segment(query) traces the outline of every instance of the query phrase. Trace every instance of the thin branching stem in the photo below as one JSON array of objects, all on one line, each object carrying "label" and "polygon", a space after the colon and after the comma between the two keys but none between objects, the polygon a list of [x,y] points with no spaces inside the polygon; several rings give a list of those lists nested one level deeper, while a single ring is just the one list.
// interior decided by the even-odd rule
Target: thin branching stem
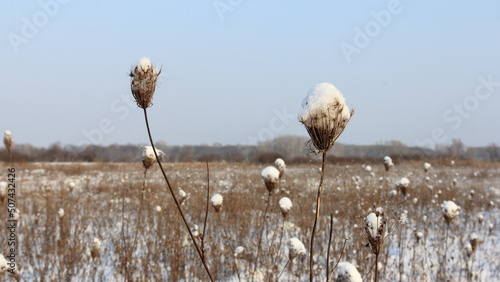
[{"label": "thin branching stem", "polygon": [[309,263],[310,269],[310,273],[309,277],[311,282],[313,281],[314,272],[313,269],[314,259],[313,261],[314,249],[314,243],[316,228],[319,217],[321,201],[322,183],[323,185],[324,176],[324,172],[326,157],[326,150],[322,155],[322,163],[321,176],[317,194],[316,203],[316,209],[315,218],[312,231],[310,243],[310,259]]},{"label": "thin branching stem", "polygon": [[211,273],[204,259],[203,253],[201,252],[200,248],[196,242],[196,240],[192,233],[182,210],[171,185],[161,163],[156,151],[152,137],[149,125],[147,114],[147,109],[143,107],[144,113],[145,121],[150,142],[154,153],[164,178],[167,184],[168,188],[178,210],[184,224],[194,245],[202,263],[207,274],[212,282],[214,281]]}]

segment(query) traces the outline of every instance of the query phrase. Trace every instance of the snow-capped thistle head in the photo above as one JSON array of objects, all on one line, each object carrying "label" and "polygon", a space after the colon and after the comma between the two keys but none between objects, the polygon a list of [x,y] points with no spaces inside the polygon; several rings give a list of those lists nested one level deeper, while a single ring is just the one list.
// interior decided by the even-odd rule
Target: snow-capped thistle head
[{"label": "snow-capped thistle head", "polygon": [[404,224],[408,223],[408,219],[407,214],[408,216],[408,211],[406,210],[404,210],[400,215],[398,219],[398,221],[400,224]]},{"label": "snow-capped thistle head", "polygon": [[428,170],[430,170],[432,166],[432,165],[426,162],[425,162],[423,166],[424,168],[424,172],[428,172]]},{"label": "snow-capped thistle head", "polygon": [[241,254],[242,256],[245,250],[246,249],[242,246],[238,246],[237,248],[236,246],[234,253],[234,257],[237,258],[241,257]]},{"label": "snow-capped thistle head", "polygon": [[404,177],[397,181],[396,186],[396,187],[400,189],[404,197],[405,195],[406,197],[407,189],[409,188],[410,184],[410,182],[408,178]]},{"label": "snow-capped thistle head", "polygon": [[273,166],[269,166],[262,170],[262,171],[261,175],[263,179],[267,189],[270,193],[278,187],[280,174],[278,170],[274,167]]},{"label": "snow-capped thistle head", "polygon": [[2,276],[8,271],[9,267],[7,263],[7,260],[5,258],[1,253],[0,256],[0,276]]},{"label": "snow-capped thistle head", "polygon": [[451,160],[450,163],[451,166],[454,166],[455,165],[455,161],[453,160]]},{"label": "snow-capped thistle head", "polygon": [[337,267],[336,272],[336,276],[335,281],[338,282],[362,282],[362,279],[360,274],[355,266],[348,262],[340,262]]},{"label": "snow-capped thistle head", "polygon": [[152,106],[152,100],[155,90],[157,82],[158,77],[161,72],[161,69],[155,69],[150,59],[143,56],[138,62],[132,69],[130,73],[131,81],[131,91],[134,98],[136,102],[138,107],[145,109]]},{"label": "snow-capped thistle head", "polygon": [[456,205],[453,201],[444,201],[443,206],[442,204],[443,212],[443,216],[448,224],[451,223],[454,218],[459,215],[459,211],[460,207]]},{"label": "snow-capped thistle head", "polygon": [[422,239],[424,234],[423,233],[419,231],[420,232],[417,232],[415,233],[415,237],[417,241],[417,243]]},{"label": "snow-capped thistle head", "polygon": [[94,259],[100,256],[100,252],[101,242],[99,238],[94,238],[93,240],[93,244],[91,250],[91,255],[92,259]]},{"label": "snow-capped thistle head", "polygon": [[279,158],[277,158],[274,163],[279,172],[279,178],[281,179],[283,176],[286,170],[286,165],[283,159]]},{"label": "snow-capped thistle head", "polygon": [[70,181],[68,184],[68,188],[69,192],[72,192],[76,186],[76,183],[74,181]]},{"label": "snow-capped thistle head", "polygon": [[210,199],[211,204],[214,208],[217,213],[220,213],[222,209],[223,200],[223,196],[219,194],[216,194],[212,196],[211,201]]},{"label": "snow-capped thistle head", "polygon": [[382,249],[382,245],[384,240],[384,233],[386,221],[383,218],[383,209],[377,209],[375,213],[370,213],[365,219],[365,234],[367,238],[371,250],[375,255],[380,254]]},{"label": "snow-capped thistle head", "polygon": [[[141,151],[142,151],[141,155],[143,164],[145,169],[149,168],[155,163],[156,159],[154,151],[152,146],[141,146]],[[162,150],[156,149],[156,153],[158,156],[159,160],[162,160],[165,154]]]},{"label": "snow-capped thistle head", "polygon": [[342,133],[354,112],[350,111],[341,92],[333,85],[329,83],[321,83],[310,89],[302,104],[302,111],[299,116],[299,120],[305,127],[311,139],[312,146],[310,146],[310,150],[322,153],[327,152],[334,144],[337,139]]},{"label": "snow-capped thistle head", "polygon": [[386,171],[389,171],[394,165],[391,158],[389,156],[385,156],[384,159],[384,166]]},{"label": "snow-capped thistle head", "polygon": [[292,260],[297,257],[301,255],[305,255],[306,254],[306,250],[304,244],[297,238],[291,238],[289,241],[289,259]]},{"label": "snow-capped thistle head", "polygon": [[63,218],[65,214],[64,209],[62,208],[60,208],[57,213],[59,214],[57,215],[61,218]]},{"label": "snow-capped thistle head", "polygon": [[4,138],[3,141],[6,148],[9,153],[11,151],[12,141],[12,133],[8,130],[6,130],[4,134]]},{"label": "snow-capped thistle head", "polygon": [[364,170],[367,172],[371,172],[372,171],[372,167],[368,165],[364,167]]},{"label": "snow-capped thistle head", "polygon": [[286,217],[292,206],[292,202],[288,197],[284,197],[279,200],[279,205],[282,213],[284,217]]},{"label": "snow-capped thistle head", "polygon": [[155,211],[157,212],[161,212],[162,208],[158,205],[155,207]]},{"label": "snow-capped thistle head", "polygon": [[482,223],[484,219],[483,213],[482,215],[481,213],[477,215],[477,219],[479,223],[479,224],[483,224]]},{"label": "snow-capped thistle head", "polygon": [[477,233],[474,232],[470,234],[470,239],[469,241],[472,247],[472,250],[475,251],[477,247],[478,243],[478,239],[479,237]]},{"label": "snow-capped thistle head", "polygon": [[472,255],[474,251],[471,244],[470,243],[466,243],[465,247],[464,248],[468,257],[470,257]]},{"label": "snow-capped thistle head", "polygon": [[179,203],[180,205],[181,203],[181,205],[185,203],[185,201],[189,198],[189,194],[187,193],[179,187],[178,189]]},{"label": "snow-capped thistle head", "polygon": [[7,191],[8,183],[4,181],[0,181],[0,201],[3,202],[3,201],[7,196]]}]

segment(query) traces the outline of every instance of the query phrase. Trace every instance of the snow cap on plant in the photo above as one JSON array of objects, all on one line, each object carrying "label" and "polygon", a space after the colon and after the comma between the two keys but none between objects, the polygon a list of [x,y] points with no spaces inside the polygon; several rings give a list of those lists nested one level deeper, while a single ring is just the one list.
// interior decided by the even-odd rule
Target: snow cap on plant
[{"label": "snow cap on plant", "polygon": [[211,201],[210,199],[211,204],[214,208],[217,213],[220,213],[222,209],[223,200],[223,196],[219,194],[216,194],[212,196]]},{"label": "snow cap on plant", "polygon": [[100,250],[101,242],[99,238],[94,238],[93,240],[93,244],[91,250],[91,255],[92,259],[94,259],[100,256]]},{"label": "snow cap on plant", "polygon": [[[145,169],[148,169],[155,163],[156,159],[153,148],[152,146],[141,146],[142,154],[142,162],[144,166]],[[159,159],[162,160],[165,154],[162,150],[156,149],[156,155],[157,153]]]},{"label": "snow cap on plant", "polygon": [[384,166],[386,171],[389,171],[394,165],[391,158],[389,156],[385,156],[384,159]]},{"label": "snow cap on plant", "polygon": [[238,246],[237,248],[236,246],[234,253],[234,257],[237,258],[239,257],[244,253],[245,249],[243,246]]},{"label": "snow cap on plant", "polygon": [[297,257],[301,255],[305,255],[306,254],[306,250],[304,245],[299,239],[294,237],[289,240],[289,259],[292,260]]},{"label": "snow cap on plant", "polygon": [[187,199],[189,199],[190,194],[187,193],[179,187],[178,189],[179,203],[180,205],[184,204]]},{"label": "snow cap on plant", "polygon": [[478,243],[478,234],[474,232],[470,234],[470,239],[469,241],[471,245],[473,251],[475,251],[477,247]]},{"label": "snow cap on plant", "polygon": [[396,187],[400,189],[404,197],[405,195],[406,197],[407,189],[409,188],[410,184],[409,178],[403,177],[396,183]]},{"label": "snow cap on plant", "polygon": [[383,218],[383,209],[378,208],[375,213],[370,213],[365,219],[365,234],[367,238],[370,247],[373,253],[377,255],[381,252],[384,239],[384,231],[386,222]]},{"label": "snow cap on plant", "polygon": [[8,271],[9,267],[7,263],[7,260],[5,258],[1,253],[0,256],[0,276],[2,276]]},{"label": "snow cap on plant", "polygon": [[8,130],[6,130],[4,134],[4,137],[3,141],[6,148],[9,153],[10,153],[12,144],[12,133]]},{"label": "snow cap on plant", "polygon": [[138,107],[145,109],[152,106],[152,100],[155,90],[157,82],[158,77],[161,72],[161,69],[155,69],[150,59],[143,56],[138,62],[132,69],[130,73],[131,81],[131,91],[134,98],[136,102]]},{"label": "snow cap on plant", "polygon": [[337,267],[336,273],[336,277],[335,281],[338,282],[362,282],[362,279],[360,274],[356,268],[355,266],[348,262],[340,262]]},{"label": "snow cap on plant", "polygon": [[279,200],[279,205],[282,213],[284,217],[286,217],[292,206],[292,202],[288,197],[284,197]]},{"label": "snow cap on plant", "polygon": [[424,172],[427,172],[430,168],[431,170],[432,165],[426,162],[425,162],[423,166],[424,168]]},{"label": "snow cap on plant", "polygon": [[59,214],[57,215],[61,218],[63,218],[65,214],[64,209],[62,208],[60,208],[57,213]]},{"label": "snow cap on plant", "polygon": [[442,204],[443,210],[443,216],[448,224],[457,216],[459,215],[459,211],[460,207],[456,205],[453,201],[444,201],[443,206]]},{"label": "snow cap on plant", "polygon": [[321,83],[310,89],[302,104],[302,111],[299,116],[299,120],[305,127],[311,139],[312,146],[310,146],[310,149],[320,153],[326,153],[334,144],[334,143],[344,130],[347,124],[355,111],[350,111],[341,92],[333,85],[329,83]]},{"label": "snow cap on plant", "polygon": [[286,165],[283,159],[279,158],[277,158],[274,163],[279,172],[279,178],[281,179],[283,176],[286,170]]},{"label": "snow cap on plant", "polygon": [[273,166],[269,166],[264,169],[263,169],[261,174],[266,186],[266,187],[270,194],[274,189],[278,187],[280,174],[278,170],[274,167]]}]

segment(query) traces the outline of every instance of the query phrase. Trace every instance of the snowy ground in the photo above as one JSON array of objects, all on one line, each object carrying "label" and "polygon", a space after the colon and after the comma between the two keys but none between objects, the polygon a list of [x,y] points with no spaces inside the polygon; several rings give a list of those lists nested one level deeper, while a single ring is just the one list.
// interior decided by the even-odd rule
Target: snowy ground
[{"label": "snowy ground", "polygon": [[[331,215],[333,215],[332,241],[329,268],[333,269],[339,258],[356,266],[364,281],[373,279],[375,257],[370,251],[364,230],[364,218],[378,207],[383,207],[387,233],[379,259],[379,280],[424,281],[450,280],[456,281],[500,281],[500,252],[499,245],[500,164],[434,164],[425,174],[422,161],[399,164],[386,173],[382,160],[380,164],[370,164],[370,169],[360,165],[327,165],[320,218],[315,247],[315,273],[318,281],[326,279],[326,259]],[[141,201],[144,173],[143,164],[16,163],[16,194],[20,217],[17,232],[18,243],[17,262],[23,281],[123,281],[128,279],[143,281],[207,281],[206,274],[176,210],[157,165],[148,170],[145,198]],[[309,251],[316,191],[320,176],[318,164],[288,165],[279,190],[272,195],[268,215],[264,217],[268,194],[260,173],[268,165],[230,164],[210,164],[210,197],[217,193],[224,197],[221,214],[210,207],[204,241],[206,261],[217,281],[249,281],[258,260],[257,271],[253,277],[258,281],[277,277],[289,260],[288,240],[294,236],[304,243],[307,253],[290,261],[279,281],[307,281],[309,277]],[[192,231],[196,223],[202,233],[206,204],[207,175],[205,163],[188,164],[164,164],[176,195],[179,187],[189,195],[182,206]],[[443,217],[442,202],[450,200],[460,206],[459,214],[448,227]],[[278,202],[284,196],[290,197],[293,205],[286,218],[280,213]],[[411,181],[405,198],[396,187],[396,182],[404,176]],[[466,249],[471,237],[478,236],[478,246],[468,257]],[[102,241],[98,256],[90,256],[95,237]],[[402,225],[398,220],[405,209],[409,221]],[[255,257],[260,234],[263,234],[259,257]],[[7,242],[8,232],[0,232],[0,241]],[[234,252],[239,245],[245,250],[235,258]],[[64,209],[64,217],[57,215],[60,209]],[[6,254],[8,250],[6,243],[1,251]],[[344,238],[348,238],[343,253]]]}]

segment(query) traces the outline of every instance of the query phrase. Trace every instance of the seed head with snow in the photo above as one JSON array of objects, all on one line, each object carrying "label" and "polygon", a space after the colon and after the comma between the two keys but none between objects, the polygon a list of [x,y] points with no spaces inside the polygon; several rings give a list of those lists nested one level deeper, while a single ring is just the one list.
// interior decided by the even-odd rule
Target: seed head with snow
[{"label": "seed head with snow", "polygon": [[272,166],[269,166],[262,170],[262,171],[261,175],[263,179],[267,189],[270,193],[277,188],[279,184],[280,174],[279,170]]},{"label": "seed head with snow", "polygon": [[341,92],[333,85],[329,83],[321,83],[310,89],[302,104],[302,111],[299,116],[299,121],[305,126],[307,131],[311,138],[311,142],[316,152],[324,153],[332,147],[337,139],[342,133],[354,112],[350,111]]},{"label": "seed head with snow", "polygon": [[292,202],[288,197],[284,197],[280,199],[279,202],[280,209],[284,217],[286,217],[292,206]]},{"label": "seed head with snow", "polygon": [[297,238],[291,238],[289,241],[289,259],[292,260],[297,257],[301,255],[305,255],[306,254],[306,250],[304,244]]},{"label": "seed head with snow", "polygon": [[214,208],[217,213],[220,213],[222,209],[223,200],[223,196],[219,194],[216,194],[212,196],[211,201],[210,199],[211,204]]},{"label": "seed head with snow", "polygon": [[152,100],[155,90],[157,82],[158,77],[161,72],[161,69],[155,69],[150,59],[143,56],[138,62],[132,69],[130,73],[131,81],[131,91],[134,98],[138,106],[139,107],[145,109],[152,106]]},{"label": "seed head with snow", "polygon": [[281,179],[283,176],[286,170],[286,165],[283,159],[279,158],[275,160],[274,164],[278,170],[279,172],[279,178]]},{"label": "seed head with snow", "polygon": [[444,201],[443,205],[442,203],[443,212],[443,216],[448,224],[451,223],[454,218],[459,215],[459,213],[460,207],[456,205],[453,201]]},{"label": "seed head with snow", "polygon": [[336,273],[336,277],[335,281],[338,282],[362,282],[362,279],[360,274],[356,268],[355,266],[348,262],[340,262],[337,267]]},{"label": "seed head with snow", "polygon": [[[143,146],[141,147],[142,153],[142,161],[145,168],[146,169],[150,168],[154,163],[155,163],[156,159],[153,148],[152,146]],[[162,150],[156,149],[156,153],[158,156],[159,160],[162,160],[165,154]]]}]

